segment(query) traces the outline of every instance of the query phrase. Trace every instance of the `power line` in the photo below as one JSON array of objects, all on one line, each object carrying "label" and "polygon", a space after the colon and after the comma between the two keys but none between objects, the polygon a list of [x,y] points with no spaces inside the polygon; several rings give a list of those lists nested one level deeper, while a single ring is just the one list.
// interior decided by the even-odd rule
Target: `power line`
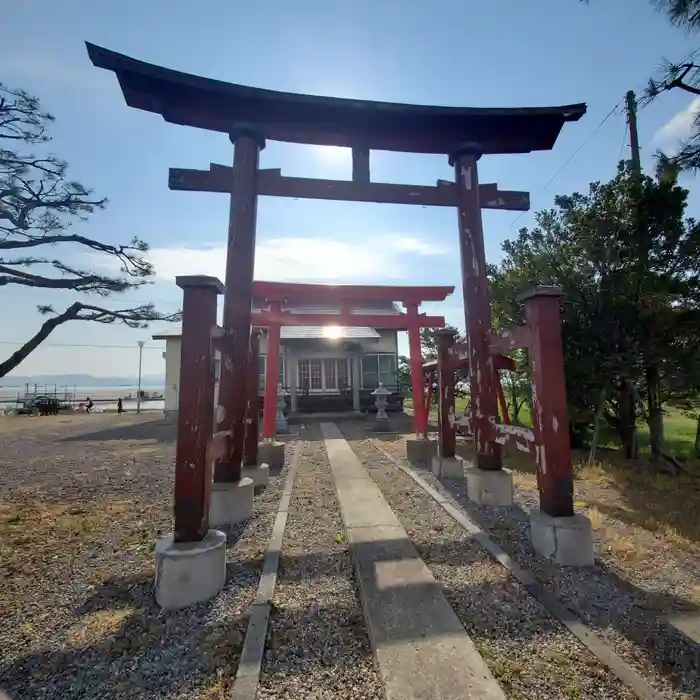
[{"label": "power line", "polygon": [[[583,142],[569,157],[542,188],[540,189],[532,199],[531,204],[544,193],[555,180],[572,161],[576,156],[591,140],[612,115],[616,112],[620,105],[624,101],[624,97],[613,107],[596,127]],[[510,226],[509,231],[522,217],[526,212],[521,212],[513,221]]]},{"label": "power line", "polygon": [[627,145],[628,127],[627,123],[625,121],[624,126],[622,140],[619,151],[617,159],[618,164],[622,157],[623,151],[626,145]]}]

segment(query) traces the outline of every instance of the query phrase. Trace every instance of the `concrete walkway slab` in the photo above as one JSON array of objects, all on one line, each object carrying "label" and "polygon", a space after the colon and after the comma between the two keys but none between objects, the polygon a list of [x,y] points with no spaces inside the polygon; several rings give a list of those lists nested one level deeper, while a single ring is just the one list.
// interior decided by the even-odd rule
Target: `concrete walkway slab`
[{"label": "concrete walkway slab", "polygon": [[[439,584],[433,577],[375,483],[368,474],[335,424],[321,423],[322,430],[353,560],[360,596],[380,674],[384,683],[387,700],[463,700],[470,697],[488,700],[505,700],[505,696],[444,596]],[[371,504],[366,509],[359,503]]]},{"label": "concrete walkway slab", "polygon": [[700,613],[679,613],[668,617],[666,621],[695,643],[700,645]]}]

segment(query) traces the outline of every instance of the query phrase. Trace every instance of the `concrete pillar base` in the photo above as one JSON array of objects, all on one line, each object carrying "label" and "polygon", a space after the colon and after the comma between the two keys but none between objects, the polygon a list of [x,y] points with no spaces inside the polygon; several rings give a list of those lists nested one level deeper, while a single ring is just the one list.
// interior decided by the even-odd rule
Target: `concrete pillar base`
[{"label": "concrete pillar base", "polygon": [[505,507],[513,504],[513,483],[512,472],[506,469],[486,470],[471,466],[466,469],[467,493],[469,500],[476,504],[497,507]]},{"label": "concrete pillar base", "polygon": [[269,470],[278,471],[283,468],[285,459],[285,446],[283,442],[266,441],[259,444],[258,451],[258,460],[260,464],[265,464],[269,465]]},{"label": "concrete pillar base", "polygon": [[565,566],[593,566],[595,559],[591,522],[586,516],[579,514],[569,517],[553,517],[541,511],[531,512],[530,521],[530,534],[531,542],[535,550],[544,557],[553,559],[558,563]]},{"label": "concrete pillar base", "polygon": [[432,471],[435,476],[439,478],[456,479],[464,479],[464,463],[462,458],[457,456],[453,457],[441,457],[438,455],[432,457]]},{"label": "concrete pillar base", "polygon": [[247,478],[251,478],[253,481],[255,489],[261,488],[267,486],[269,479],[269,465],[265,463],[262,463],[257,466],[244,467],[242,473],[242,477]]},{"label": "concrete pillar base", "polygon": [[254,484],[252,479],[245,477],[238,482],[228,483],[213,482],[212,486],[209,517],[210,524],[214,527],[229,525],[247,520],[253,515],[254,507]]},{"label": "concrete pillar base", "polygon": [[437,450],[437,445],[436,441],[425,438],[412,437],[407,439],[406,444],[406,457],[409,462],[430,462],[433,456],[436,456]]},{"label": "concrete pillar base", "polygon": [[224,586],[226,578],[226,533],[211,528],[202,541],[195,543],[175,543],[171,535],[156,541],[155,554],[156,558],[155,595],[157,604],[164,609],[175,609],[188,607],[207,600],[218,594]]}]

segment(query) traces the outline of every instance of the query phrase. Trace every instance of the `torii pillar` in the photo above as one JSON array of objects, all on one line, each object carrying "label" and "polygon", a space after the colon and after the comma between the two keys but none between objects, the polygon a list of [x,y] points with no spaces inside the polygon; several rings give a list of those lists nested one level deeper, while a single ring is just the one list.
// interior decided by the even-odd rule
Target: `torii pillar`
[{"label": "torii pillar", "polygon": [[234,148],[223,312],[221,352],[221,371],[217,414],[218,430],[230,432],[229,454],[215,466],[211,508],[211,524],[224,525],[248,519],[253,513],[254,486],[252,479],[242,476],[246,423],[248,361],[251,326],[258,188],[259,162],[260,151],[265,147],[265,138],[251,125],[241,124],[234,126],[229,136]]},{"label": "torii pillar", "polygon": [[250,346],[248,367],[247,384],[246,429],[245,435],[243,476],[251,478],[255,488],[261,488],[267,485],[269,478],[269,465],[263,462],[259,462],[259,414],[260,402],[259,398],[260,386],[259,364],[260,356],[260,329],[253,329],[250,338]]},{"label": "torii pillar", "polygon": [[471,500],[483,503],[486,493],[492,501],[492,505],[506,505],[512,502],[512,474],[503,468],[500,446],[496,441],[495,425],[499,418],[496,374],[493,357],[490,351],[491,313],[490,298],[487,277],[477,162],[483,153],[479,144],[467,143],[460,146],[449,160],[455,171],[455,180],[458,191],[458,215],[462,286],[469,353],[471,410],[474,450],[474,465],[467,470],[467,490]]},{"label": "torii pillar", "polygon": [[413,423],[414,433],[419,437],[426,437],[427,429],[427,413],[425,409],[423,374],[422,368],[421,329],[417,303],[405,305],[407,309],[407,326],[409,345],[411,382],[413,402]]},{"label": "torii pillar", "polygon": [[409,354],[413,411],[413,429],[415,436],[406,440],[407,460],[414,462],[428,462],[435,453],[435,443],[428,439],[428,425],[429,409],[425,404],[424,382],[421,341],[421,327],[417,303],[403,304],[407,310],[407,326],[409,345]]},{"label": "torii pillar", "polygon": [[285,461],[284,443],[275,441],[278,394],[278,384],[281,332],[281,323],[274,320],[281,314],[281,302],[273,300],[270,304],[270,315],[271,319],[268,327],[263,416],[263,441],[259,447],[259,460],[269,465],[271,470],[281,470]]},{"label": "torii pillar", "polygon": [[464,467],[462,458],[456,455],[456,435],[454,406],[455,370],[455,364],[453,359],[456,331],[452,329],[440,329],[437,333],[437,347],[439,430],[438,454],[432,458],[432,470],[435,476],[454,479],[464,479]]}]

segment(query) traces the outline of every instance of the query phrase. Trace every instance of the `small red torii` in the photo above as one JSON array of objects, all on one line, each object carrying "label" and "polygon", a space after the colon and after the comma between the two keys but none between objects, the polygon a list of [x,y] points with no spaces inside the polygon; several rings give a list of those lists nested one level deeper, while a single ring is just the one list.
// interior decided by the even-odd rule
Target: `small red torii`
[{"label": "small red torii", "polygon": [[[427,427],[427,418],[422,399],[424,395],[420,333],[422,328],[443,328],[446,320],[441,316],[429,316],[418,311],[421,303],[443,301],[454,292],[454,286],[335,285],[254,281],[252,289],[253,297],[265,301],[270,307],[265,311],[254,311],[250,320],[254,327],[267,327],[268,339],[265,390],[263,413],[263,438],[274,437],[278,386],[277,376],[282,326],[299,325],[322,326],[335,325],[379,327],[407,331],[409,343],[411,376],[413,396],[421,398],[414,405],[414,432],[425,434]],[[296,314],[282,310],[283,304],[302,301],[319,301],[340,304],[341,314]],[[352,313],[353,302],[388,301],[402,303],[407,313],[391,315],[380,315]]]},{"label": "small red torii", "polygon": [[[514,360],[506,355],[495,355],[494,360],[494,368],[497,374],[497,388],[499,404],[504,423],[510,425],[510,419],[504,393],[498,372],[502,370],[516,371],[516,366]],[[440,362],[436,359],[423,363],[422,367],[424,380],[427,378],[427,394],[425,398],[424,410],[425,422],[424,431],[427,431],[427,423],[433,396],[433,389]],[[469,372],[468,347],[467,342],[453,345],[452,350],[450,366],[453,374],[459,371]],[[456,384],[456,376],[454,380]]]}]

